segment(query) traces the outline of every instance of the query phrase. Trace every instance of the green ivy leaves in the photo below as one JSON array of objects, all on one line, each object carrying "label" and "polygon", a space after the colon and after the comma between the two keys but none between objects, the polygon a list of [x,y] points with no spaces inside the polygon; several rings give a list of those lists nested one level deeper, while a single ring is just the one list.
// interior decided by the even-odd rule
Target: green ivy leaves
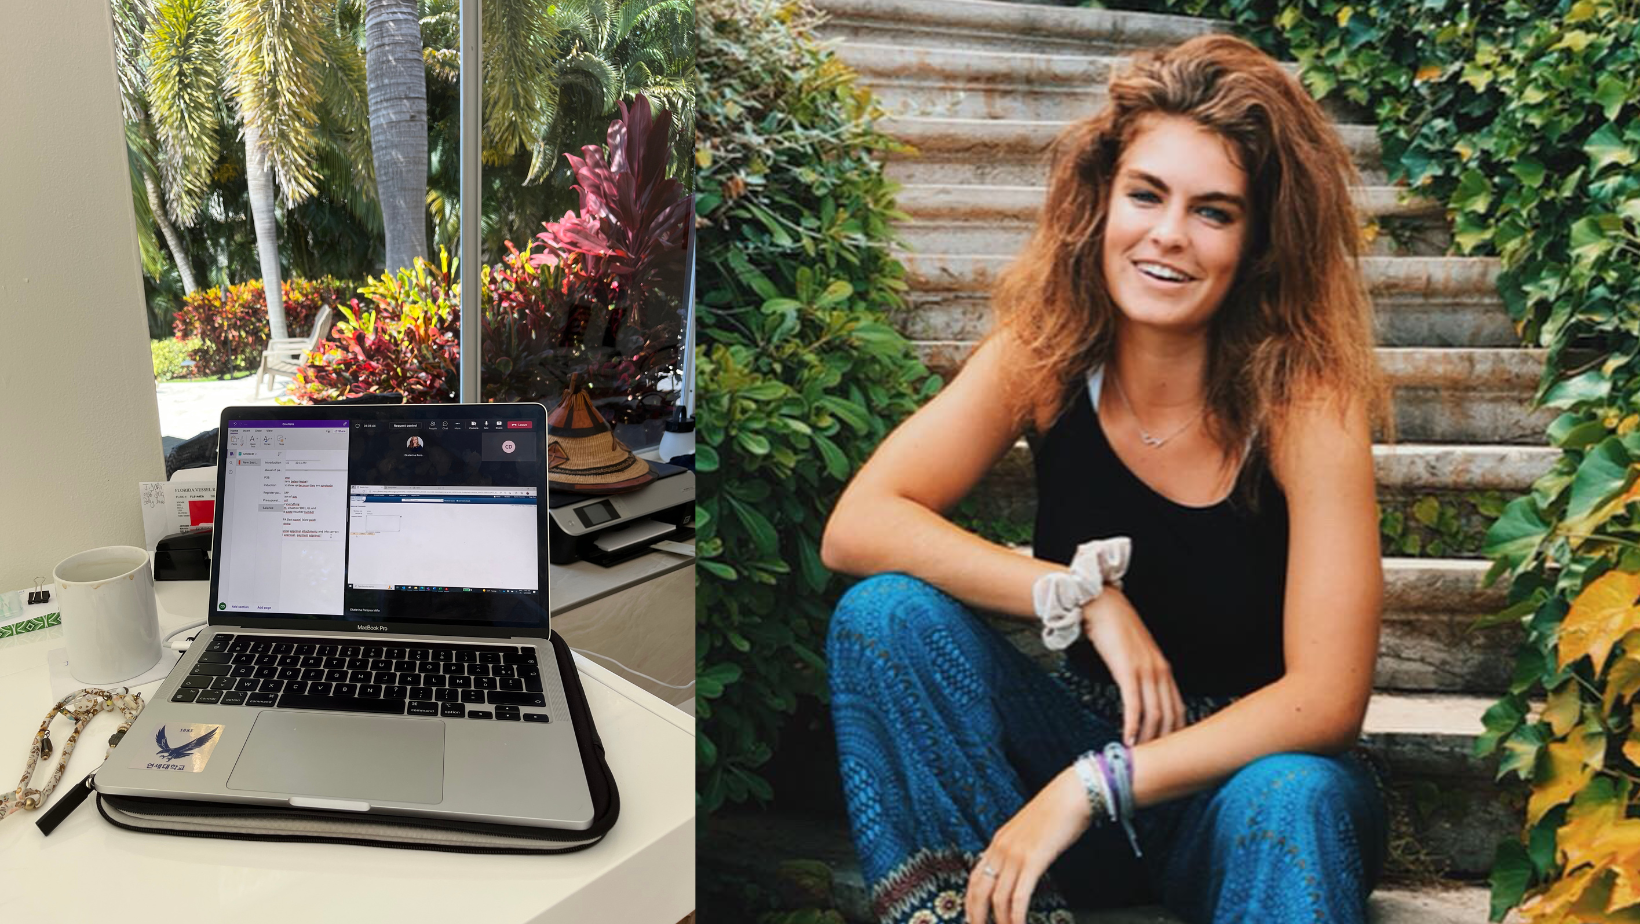
[{"label": "green ivy leaves", "polygon": [[702,481],[697,513],[698,803],[707,814],[728,802],[769,799],[773,791],[759,769],[772,757],[784,723],[803,697],[825,698],[823,652],[829,611],[843,585],[820,561],[820,540],[826,519],[846,480],[888,431],[939,386],[883,316],[902,301],[904,269],[890,255],[894,186],[883,177],[880,155],[895,143],[874,130],[870,97],[813,37],[814,13],[803,6],[772,8],[747,0],[704,0],[696,5],[700,42],[699,130],[710,142],[710,157],[697,159],[700,233],[697,465]]}]

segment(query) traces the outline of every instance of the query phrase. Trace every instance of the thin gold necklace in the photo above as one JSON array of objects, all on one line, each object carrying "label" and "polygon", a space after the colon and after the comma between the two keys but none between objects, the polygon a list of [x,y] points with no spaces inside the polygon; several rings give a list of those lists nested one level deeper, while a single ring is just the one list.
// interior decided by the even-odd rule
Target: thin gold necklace
[{"label": "thin gold necklace", "polygon": [[1179,435],[1195,424],[1205,408],[1205,403],[1183,424],[1172,432],[1162,437],[1153,436],[1145,429],[1136,412],[1126,396],[1118,378],[1113,371],[1110,377],[1117,394],[1127,411],[1133,419],[1144,444],[1153,448],[1158,448]]}]

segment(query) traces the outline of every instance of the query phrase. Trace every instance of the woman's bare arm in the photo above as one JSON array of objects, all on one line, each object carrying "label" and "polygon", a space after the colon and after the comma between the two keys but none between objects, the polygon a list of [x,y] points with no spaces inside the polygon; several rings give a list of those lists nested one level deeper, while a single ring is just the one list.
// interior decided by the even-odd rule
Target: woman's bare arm
[{"label": "woman's bare arm", "polygon": [[1198,723],[1134,748],[1135,801],[1142,806],[1170,800],[1204,789],[1260,757],[1280,752],[1341,753],[1356,742],[1371,695],[1380,624],[1383,584],[1376,515],[1370,429],[1365,410],[1354,402],[1341,416],[1337,407],[1308,406],[1296,413],[1272,452],[1272,468],[1283,485],[1289,509],[1290,537],[1284,617],[1285,676]]},{"label": "woman's bare arm", "polygon": [[827,524],[821,548],[822,561],[832,570],[861,576],[898,571],[915,576],[978,608],[1033,618],[1032,585],[1039,576],[1064,567],[1028,557],[982,538],[950,522],[944,515],[991,469],[1023,433],[1030,413],[1008,399],[1014,387],[1010,371],[1018,367],[1018,343],[1004,333],[985,340],[950,384],[890,434],[843,492]]}]

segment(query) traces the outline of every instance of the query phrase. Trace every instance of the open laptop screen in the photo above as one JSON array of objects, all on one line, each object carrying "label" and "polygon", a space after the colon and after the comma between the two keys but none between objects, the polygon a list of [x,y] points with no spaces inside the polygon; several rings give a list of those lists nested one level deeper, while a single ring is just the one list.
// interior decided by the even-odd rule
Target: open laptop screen
[{"label": "open laptop screen", "polygon": [[222,621],[276,624],[339,620],[363,629],[441,625],[464,630],[546,628],[548,603],[544,582],[544,409],[537,405],[393,406],[234,409],[224,412],[212,615]]}]

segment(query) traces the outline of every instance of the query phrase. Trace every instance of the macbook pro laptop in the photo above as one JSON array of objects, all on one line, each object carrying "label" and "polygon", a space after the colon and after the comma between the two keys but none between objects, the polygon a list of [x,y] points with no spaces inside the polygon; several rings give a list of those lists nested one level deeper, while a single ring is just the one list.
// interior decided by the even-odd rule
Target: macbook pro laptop
[{"label": "macbook pro laptop", "polygon": [[221,419],[208,622],[95,778],[103,793],[417,816],[585,830],[595,814],[554,653],[549,638],[546,410],[540,404],[366,405],[227,408]]}]

